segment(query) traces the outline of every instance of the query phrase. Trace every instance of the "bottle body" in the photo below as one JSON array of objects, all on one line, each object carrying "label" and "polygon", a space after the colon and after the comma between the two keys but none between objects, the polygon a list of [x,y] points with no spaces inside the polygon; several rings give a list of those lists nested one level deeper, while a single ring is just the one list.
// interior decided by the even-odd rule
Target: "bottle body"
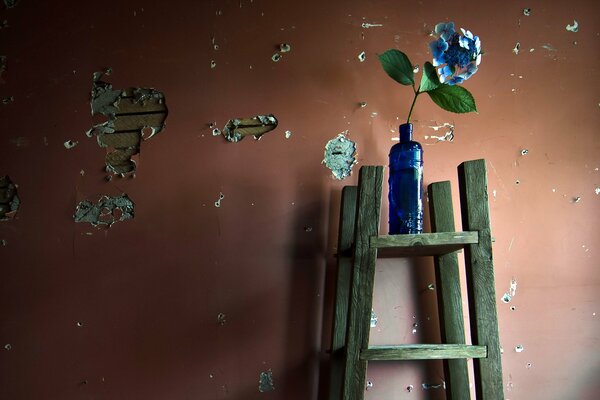
[{"label": "bottle body", "polygon": [[391,147],[389,158],[389,234],[417,234],[423,232],[423,204],[422,200],[423,188],[423,152],[422,147],[419,143],[412,140],[412,124],[401,124],[400,129],[400,142]]}]

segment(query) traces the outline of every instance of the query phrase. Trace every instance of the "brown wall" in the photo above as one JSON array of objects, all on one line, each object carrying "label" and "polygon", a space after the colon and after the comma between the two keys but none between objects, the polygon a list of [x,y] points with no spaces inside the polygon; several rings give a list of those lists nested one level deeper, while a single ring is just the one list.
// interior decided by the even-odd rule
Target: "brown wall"
[{"label": "brown wall", "polygon": [[[7,60],[0,82],[0,98],[14,96],[14,101],[0,107],[0,171],[17,183],[21,205],[14,220],[0,222],[0,333],[0,399],[315,399],[326,390],[339,200],[342,185],[356,184],[359,165],[384,164],[399,122],[406,117],[412,92],[390,80],[380,68],[375,54],[398,47],[419,64],[429,60],[428,35],[438,21],[451,20],[481,36],[485,53],[480,71],[464,85],[477,99],[479,114],[457,115],[440,110],[426,98],[419,98],[415,115],[415,138],[424,144],[427,182],[451,179],[456,193],[456,165],[467,159],[486,158],[488,167],[503,371],[507,399],[595,399],[600,389],[599,307],[600,195],[599,119],[600,7],[596,1],[473,2],[461,5],[438,1],[150,1],[60,2],[21,0],[15,8],[1,11],[0,52]],[[115,88],[152,87],[164,92],[169,112],[166,129],[142,144],[136,177],[105,181],[105,150],[83,133],[102,119],[90,116],[89,99],[93,72],[111,66],[114,72],[108,78]],[[385,261],[378,264],[374,308],[380,320],[372,332],[372,343],[439,341],[430,262]],[[367,399],[443,399],[442,389],[423,390],[422,383],[441,384],[440,364],[397,364],[372,365]],[[135,218],[102,230],[72,220],[76,205],[82,200],[125,193],[135,202]],[[326,142],[344,130],[358,145],[359,163],[350,179],[335,182],[321,162]],[[229,119],[272,113],[279,119],[279,128],[260,139],[231,143],[212,135],[209,122],[222,128]],[[432,126],[454,124],[455,140],[437,142]],[[259,374],[271,370],[276,391],[259,393]],[[500,300],[514,277],[518,284],[515,297],[507,305]],[[281,43],[290,43],[291,51],[275,64],[270,58]],[[575,18],[580,25],[577,34],[564,29]],[[79,142],[72,150],[62,146],[67,139]],[[225,196],[219,209],[213,205],[221,192]],[[384,24],[380,27],[362,28],[363,22]],[[382,233],[385,229],[387,206],[384,201]],[[524,5],[532,9],[531,16],[522,15]],[[521,45],[518,56],[512,50],[518,41]],[[365,50],[366,62],[356,59]]]}]

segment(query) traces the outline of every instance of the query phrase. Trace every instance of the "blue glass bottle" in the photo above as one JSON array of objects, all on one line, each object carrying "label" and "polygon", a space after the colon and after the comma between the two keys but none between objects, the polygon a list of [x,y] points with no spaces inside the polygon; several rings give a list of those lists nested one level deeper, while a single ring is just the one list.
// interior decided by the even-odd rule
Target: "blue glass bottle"
[{"label": "blue glass bottle", "polygon": [[418,234],[423,232],[423,204],[422,200],[423,186],[423,150],[420,144],[412,140],[413,125],[409,123],[400,125],[400,142],[391,147],[389,158],[389,234]]}]

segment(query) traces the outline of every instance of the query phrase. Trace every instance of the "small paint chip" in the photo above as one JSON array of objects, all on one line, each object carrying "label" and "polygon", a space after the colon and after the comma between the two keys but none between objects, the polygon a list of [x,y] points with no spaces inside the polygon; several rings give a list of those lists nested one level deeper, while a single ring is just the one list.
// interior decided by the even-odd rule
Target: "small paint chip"
[{"label": "small paint chip", "polygon": [[520,50],[520,42],[517,42],[515,46],[512,51],[516,55],[518,55]]},{"label": "small paint chip", "polygon": [[369,380],[368,382],[367,380],[366,386],[366,390],[368,390],[368,389],[373,387],[374,386],[373,382]]},{"label": "small paint chip", "polygon": [[523,15],[526,16],[530,16],[531,14],[531,10],[532,12],[531,8],[524,8],[523,11]]},{"label": "small paint chip", "polygon": [[515,352],[520,353],[524,351],[524,346],[520,344],[515,347]]},{"label": "small paint chip", "polygon": [[526,366],[527,369],[531,369],[533,366],[533,364],[531,363],[527,363]]},{"label": "small paint chip", "polygon": [[221,202],[224,198],[225,197],[223,193],[221,191],[219,197],[215,203],[214,202],[215,207],[220,208],[221,206]]},{"label": "small paint chip", "polygon": [[263,393],[266,392],[274,391],[275,389],[273,379],[273,374],[271,369],[267,370],[269,371],[262,372],[260,373],[259,382],[259,392]]},{"label": "small paint chip", "polygon": [[581,196],[577,196],[573,198],[572,201],[574,203],[580,203],[582,199]]},{"label": "small paint chip", "polygon": [[594,190],[594,192],[596,195],[600,195],[600,187],[596,187]]},{"label": "small paint chip", "polygon": [[221,130],[217,128],[214,128],[212,131],[212,135],[214,136],[218,136],[221,135]]},{"label": "small paint chip", "polygon": [[366,54],[364,51],[362,52],[358,55],[358,59],[360,62],[364,62],[366,59]]},{"label": "small paint chip", "polygon": [[419,72],[420,68],[420,67],[418,64],[414,66],[413,69],[413,73],[415,73],[415,74]]},{"label": "small paint chip", "polygon": [[503,298],[502,296],[502,300],[504,303],[508,303],[512,300],[512,296],[508,293],[504,293]]},{"label": "small paint chip", "polygon": [[579,26],[577,21],[575,19],[573,23],[574,24],[569,24],[566,26],[566,30],[574,33],[578,32],[578,26]]},{"label": "small paint chip", "polygon": [[278,62],[283,57],[278,53],[274,53],[271,58],[273,62]]},{"label": "small paint chip", "polygon": [[225,325],[226,321],[226,315],[223,313],[219,313],[217,316],[217,321],[219,325]]},{"label": "small paint chip", "polygon": [[5,344],[4,348],[6,349],[4,350],[10,351],[12,349],[12,345],[10,343],[6,343],[8,344]]},{"label": "small paint chip", "polygon": [[432,283],[428,285],[428,290],[434,291],[435,289],[435,285]]},{"label": "small paint chip", "polygon": [[529,152],[529,150],[527,149],[522,149],[520,153],[521,153],[522,156],[524,156],[528,154]]},{"label": "small paint chip", "polygon": [[382,27],[383,25],[384,24],[372,23],[365,22],[361,24],[362,28],[368,29],[372,27]]},{"label": "small paint chip", "polygon": [[282,43],[281,45],[280,43],[280,52],[282,53],[286,53],[291,51],[291,47],[290,45],[286,43]]},{"label": "small paint chip", "polygon": [[13,96],[6,96],[8,97],[3,97],[1,101],[3,105],[7,105],[15,101]]},{"label": "small paint chip", "polygon": [[291,131],[287,130],[285,132],[285,138],[288,139],[292,136],[293,133]]},{"label": "small paint chip", "polygon": [[363,102],[359,102],[358,104],[360,108],[365,108],[367,106],[367,102],[361,101]]},{"label": "small paint chip", "polygon": [[17,185],[13,183],[8,176],[0,176],[0,221],[10,220],[14,219],[19,208],[21,202],[17,192]]},{"label": "small paint chip", "polygon": [[217,66],[216,62],[215,60],[211,60],[210,64],[210,68],[213,69]]},{"label": "small paint chip", "polygon": [[378,317],[375,313],[374,310],[372,310],[370,322],[370,326],[371,328],[375,328],[377,325],[378,321]]},{"label": "small paint chip", "polygon": [[71,149],[75,147],[78,143],[77,141],[69,140],[68,140],[63,143],[65,148],[67,149]]},{"label": "small paint chip", "polygon": [[413,391],[414,390],[414,386],[411,384],[412,385],[408,385],[406,388],[407,392],[409,392],[409,393]]}]

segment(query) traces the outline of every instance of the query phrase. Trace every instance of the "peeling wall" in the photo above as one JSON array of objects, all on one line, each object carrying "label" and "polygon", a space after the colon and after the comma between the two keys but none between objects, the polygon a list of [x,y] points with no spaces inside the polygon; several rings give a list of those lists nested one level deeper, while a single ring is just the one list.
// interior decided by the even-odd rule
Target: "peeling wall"
[{"label": "peeling wall", "polygon": [[[421,96],[413,113],[415,139],[424,144],[425,183],[451,179],[458,216],[456,165],[467,159],[487,159],[505,395],[508,400],[595,399],[599,393],[600,277],[598,270],[600,200],[599,79],[600,3],[585,0],[527,3],[481,2],[458,8],[439,1],[277,1],[273,0],[148,2],[140,0],[90,3],[71,0],[60,2],[3,1],[0,14],[0,176],[9,176],[18,191],[19,211],[0,223],[0,398],[13,400],[102,398],[113,399],[326,399],[340,191],[344,185],[356,184],[360,165],[385,164],[412,101],[411,90],[396,84],[382,71],[376,56],[389,48],[399,48],[421,65],[431,58],[427,45],[436,22],[453,21],[480,36],[485,54],[478,74],[465,84],[477,101],[478,114],[451,115]],[[371,343],[384,344],[440,341],[431,260],[384,260],[378,262]],[[365,399],[444,399],[441,362],[371,364]],[[103,123],[128,121],[127,143],[111,142]],[[327,144],[341,132],[356,147],[324,154]],[[90,85],[110,93],[90,116]],[[338,157],[349,167],[336,180],[323,160]],[[226,126],[231,138],[264,134],[260,140],[226,141]],[[154,95],[136,103],[135,88]],[[387,207],[384,201],[381,231],[385,231]]]}]

